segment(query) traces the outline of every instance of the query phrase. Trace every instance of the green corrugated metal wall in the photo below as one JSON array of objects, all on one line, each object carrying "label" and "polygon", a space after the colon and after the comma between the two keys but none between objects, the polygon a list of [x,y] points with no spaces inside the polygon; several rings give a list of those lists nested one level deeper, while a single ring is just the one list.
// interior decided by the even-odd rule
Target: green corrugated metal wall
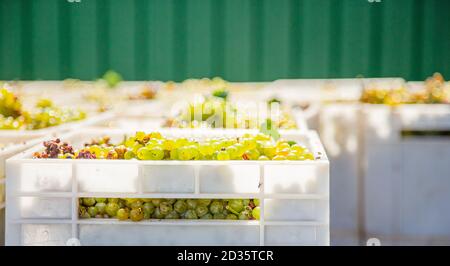
[{"label": "green corrugated metal wall", "polygon": [[73,0],[0,0],[0,79],[62,79],[70,77],[90,80],[97,77],[107,69],[114,69],[130,80],[158,79],[165,80],[182,80],[189,77],[220,76],[232,81],[260,81],[281,78],[316,78],[370,76],[401,76],[410,80],[422,80],[434,71],[440,71],[450,79],[450,0],[383,0],[379,3],[372,3],[368,0],[183,0],[82,0],[78,3]]}]

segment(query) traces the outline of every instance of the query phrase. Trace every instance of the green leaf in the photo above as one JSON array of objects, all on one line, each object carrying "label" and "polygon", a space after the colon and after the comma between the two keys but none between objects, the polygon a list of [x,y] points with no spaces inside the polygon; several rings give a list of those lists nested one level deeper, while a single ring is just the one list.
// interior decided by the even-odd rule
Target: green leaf
[{"label": "green leaf", "polygon": [[273,124],[271,119],[267,119],[266,122],[262,123],[260,127],[260,132],[266,135],[267,135],[271,136],[274,140],[278,140],[280,137],[280,135],[278,131],[272,124]]}]

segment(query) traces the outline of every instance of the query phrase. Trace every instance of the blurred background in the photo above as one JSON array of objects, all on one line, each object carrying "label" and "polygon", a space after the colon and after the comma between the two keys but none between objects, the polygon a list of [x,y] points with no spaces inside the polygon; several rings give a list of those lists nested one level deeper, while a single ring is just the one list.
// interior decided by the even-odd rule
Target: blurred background
[{"label": "blurred background", "polygon": [[122,74],[125,80],[169,80],[180,81],[185,79],[218,76],[231,81],[269,81],[282,78],[338,78],[399,76],[409,80],[423,80],[435,71],[450,77],[450,0],[280,0],[276,1],[256,0],[213,0],[20,0],[0,0],[0,79],[7,80],[60,80],[68,78],[91,80],[100,76],[108,69],[113,69]]}]

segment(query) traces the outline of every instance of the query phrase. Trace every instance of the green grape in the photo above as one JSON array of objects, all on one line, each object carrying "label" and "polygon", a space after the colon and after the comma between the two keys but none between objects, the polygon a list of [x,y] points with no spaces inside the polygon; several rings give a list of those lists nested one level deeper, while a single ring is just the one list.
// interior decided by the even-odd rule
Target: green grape
[{"label": "green grape", "polygon": [[91,207],[89,206],[93,206],[97,203],[96,202],[95,198],[83,198],[82,201],[83,201],[83,205],[86,206]]},{"label": "green grape", "polygon": [[98,213],[98,209],[96,207],[92,206],[88,208],[88,212],[91,217],[95,217]]},{"label": "green grape", "polygon": [[213,219],[218,219],[222,220],[226,219],[226,215],[225,215],[222,213],[215,213],[217,214],[213,214]]},{"label": "green grape", "polygon": [[170,160],[177,160],[179,159],[178,154],[178,150],[176,149],[174,149],[170,151]]},{"label": "green grape", "polygon": [[260,157],[260,152],[256,149],[252,149],[245,152],[250,159],[251,160],[258,160]]},{"label": "green grape", "polygon": [[200,217],[200,219],[213,219],[213,215],[209,213],[206,214]]},{"label": "green grape", "polygon": [[260,206],[260,199],[253,199],[253,204],[254,202],[255,206]]},{"label": "green grape", "polygon": [[295,144],[290,147],[291,150],[296,152],[300,154],[302,154],[304,152],[305,148],[305,147],[302,146],[297,144]]},{"label": "green grape", "polygon": [[207,207],[209,204],[210,206],[211,200],[212,199],[198,199],[197,202],[198,205],[205,206]]},{"label": "green grape", "polygon": [[240,157],[245,153],[246,149],[244,145],[240,143],[237,143],[233,145],[236,148],[237,152],[236,157]]},{"label": "green grape", "polygon": [[153,218],[159,219],[163,219],[165,216],[162,214],[161,213],[159,208],[155,208],[153,215]]},{"label": "green grape", "polygon": [[274,156],[272,160],[276,160],[274,161],[279,160],[286,160],[287,158],[285,156],[281,155],[276,155],[275,158]]},{"label": "green grape", "polygon": [[186,201],[188,208],[189,209],[193,210],[194,209],[197,207],[197,201],[194,199],[190,199],[186,200]]},{"label": "green grape", "polygon": [[165,216],[165,219],[179,219],[180,217],[180,215],[175,211],[173,210]]},{"label": "green grape", "polygon": [[82,206],[80,206],[79,209],[79,217],[82,218],[90,218],[90,216],[86,208]]},{"label": "green grape", "polygon": [[189,160],[193,158],[193,154],[191,153],[191,149],[187,147],[182,147],[178,149],[178,159],[183,160]]},{"label": "green grape", "polygon": [[228,210],[239,213],[240,212],[244,209],[243,201],[240,199],[233,199],[228,202]]},{"label": "green grape", "polygon": [[119,198],[108,198],[107,202],[108,200],[108,203],[119,203]]},{"label": "green grape", "polygon": [[263,151],[264,155],[265,155],[270,158],[274,157],[276,154],[276,147],[270,144],[265,144],[267,145],[263,146]]},{"label": "green grape", "polygon": [[120,208],[117,212],[117,219],[122,220],[128,220],[129,216],[129,212],[128,209],[124,208]]},{"label": "green grape", "polygon": [[161,202],[163,201],[160,199],[152,199],[152,201],[151,201],[155,207],[159,207]]},{"label": "green grape", "polygon": [[226,217],[227,220],[236,220],[239,218],[234,214],[228,214]]},{"label": "green grape", "polygon": [[249,220],[250,214],[248,211],[245,210],[241,212],[240,213],[238,217],[239,220]]},{"label": "green grape", "polygon": [[315,159],[314,156],[311,152],[307,152],[303,154],[304,159],[307,160],[313,160]]},{"label": "green grape", "polygon": [[175,141],[170,139],[165,139],[163,142],[162,146],[164,150],[173,151],[171,150],[175,149]]},{"label": "green grape", "polygon": [[226,148],[226,152],[228,153],[229,158],[233,158],[231,159],[238,157],[238,150],[237,148],[233,146],[230,146]]},{"label": "green grape", "polygon": [[223,206],[222,202],[217,201],[213,201],[209,207],[211,213],[214,214],[222,213],[223,211]]},{"label": "green grape", "polygon": [[146,147],[142,147],[138,149],[136,154],[138,159],[141,160],[151,160],[151,151]]},{"label": "green grape", "polygon": [[136,209],[132,209],[130,212],[130,219],[135,222],[140,221],[144,219],[144,212],[142,208],[138,208]]},{"label": "green grape", "polygon": [[257,159],[260,160],[271,160],[266,156],[262,155]]},{"label": "green grape", "polygon": [[112,217],[116,216],[116,214],[120,207],[118,203],[112,202],[108,202],[108,203],[105,208],[105,212],[111,217]]},{"label": "green grape", "polygon": [[124,199],[119,199],[118,205],[119,203],[119,208],[123,208],[127,207],[126,202]]},{"label": "green grape", "polygon": [[106,203],[102,202],[98,202],[95,206],[97,208],[98,214],[104,215],[105,213]]},{"label": "green grape", "polygon": [[107,199],[105,198],[95,198],[96,202],[99,203],[106,203],[107,201]]},{"label": "green grape", "polygon": [[166,215],[172,211],[172,209],[173,209],[171,204],[167,202],[162,202],[159,207],[160,211],[162,215]]},{"label": "green grape", "polygon": [[184,213],[184,218],[187,219],[198,219],[198,217],[195,211],[195,210],[190,209],[188,210]]},{"label": "green grape", "polygon": [[153,203],[151,202],[145,202],[143,206],[144,214],[148,214],[150,216],[154,213],[155,209],[155,207]]},{"label": "green grape", "polygon": [[230,160],[230,158],[229,154],[225,151],[222,151],[218,152],[217,156],[217,160]]},{"label": "green grape", "polygon": [[252,213],[251,214],[254,219],[259,220],[260,218],[260,207],[255,207],[252,211]]},{"label": "green grape", "polygon": [[162,160],[164,157],[164,151],[161,147],[157,146],[150,149],[150,160]]},{"label": "green grape", "polygon": [[124,159],[129,160],[135,158],[136,158],[136,156],[134,152],[130,150],[126,151],[124,155]]},{"label": "green grape", "polygon": [[200,217],[208,213],[208,208],[206,206],[198,205],[195,210],[197,215],[198,216]]},{"label": "green grape", "polygon": [[144,147],[143,145],[139,143],[135,143],[132,148],[132,152],[136,154],[136,155],[138,154],[138,150]]},{"label": "green grape", "polygon": [[286,157],[287,160],[298,160],[299,158],[300,157],[295,154],[291,152],[292,153],[289,153]]},{"label": "green grape", "polygon": [[166,199],[166,203],[167,202],[172,205],[178,200],[176,199]]},{"label": "green grape", "polygon": [[186,211],[188,207],[185,201],[183,200],[177,200],[177,201],[174,205],[174,210],[181,214],[185,212]]},{"label": "green grape", "polygon": [[242,202],[243,200],[243,204],[245,207],[249,206],[250,202],[250,199],[243,199]]},{"label": "green grape", "polygon": [[131,201],[129,205],[130,208],[132,209],[143,208],[143,201],[139,200],[141,199],[137,199],[132,201]]},{"label": "green grape", "polygon": [[214,153],[214,150],[211,144],[207,143],[200,143],[199,146],[199,151],[202,155],[206,156],[211,155]]}]

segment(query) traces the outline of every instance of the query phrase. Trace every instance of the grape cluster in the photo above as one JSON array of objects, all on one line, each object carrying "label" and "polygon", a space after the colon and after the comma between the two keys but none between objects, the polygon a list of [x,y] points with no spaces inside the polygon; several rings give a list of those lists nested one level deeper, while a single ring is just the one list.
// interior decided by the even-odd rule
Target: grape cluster
[{"label": "grape cluster", "polygon": [[[57,158],[64,158],[103,159],[118,159],[159,160],[180,160],[184,161],[189,160],[315,160],[314,155],[306,147],[295,142],[279,139],[276,141],[270,136],[259,133],[255,135],[249,134],[245,134],[240,137],[226,137],[201,140],[182,138],[165,138],[158,132],[153,132],[148,134],[144,132],[137,132],[135,135],[127,138],[121,143],[117,145],[111,144],[108,138],[99,140],[92,141],[91,144],[85,144],[85,147],[70,154],[59,151]],[[34,158],[47,158],[36,153]]]},{"label": "grape cluster", "polygon": [[[189,103],[187,107],[181,110],[178,116],[167,119],[163,126],[167,127],[186,128],[243,128],[248,129],[260,127],[258,114],[262,114],[255,111],[254,113],[244,108],[240,108],[236,105],[225,100],[228,96],[228,92],[221,90],[213,92],[213,97],[207,97],[197,102]],[[293,129],[297,128],[296,122],[288,112],[282,110],[274,123],[277,128],[282,129]],[[267,109],[267,113],[271,114],[271,104],[274,102],[268,102]]]},{"label": "grape cluster", "polygon": [[136,222],[148,219],[208,219],[231,220],[259,220],[260,214],[259,199],[161,199],[139,198],[79,198],[79,218],[115,218],[122,221],[130,220]]},{"label": "grape cluster", "polygon": [[429,104],[450,103],[450,89],[445,87],[445,81],[442,75],[436,72],[434,75],[426,80],[424,89],[417,91],[408,91],[405,87],[401,87],[393,89],[381,89],[373,88],[364,90],[361,96],[360,101],[365,103],[376,104],[396,105],[403,104]]},{"label": "grape cluster", "polygon": [[8,90],[4,88],[0,90],[0,129],[12,129],[17,130],[21,129],[32,130],[40,129],[54,126],[73,121],[81,120],[86,118],[86,113],[80,110],[64,109],[54,106],[51,100],[47,99],[42,99],[37,102],[36,109],[31,112],[25,111],[19,98]]}]

